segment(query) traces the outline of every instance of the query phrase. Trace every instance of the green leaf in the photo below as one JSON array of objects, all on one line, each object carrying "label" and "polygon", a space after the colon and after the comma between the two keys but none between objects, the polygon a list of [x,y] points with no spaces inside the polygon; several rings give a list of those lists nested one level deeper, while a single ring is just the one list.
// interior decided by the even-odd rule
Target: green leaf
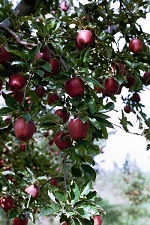
[{"label": "green leaf", "polygon": [[78,185],[74,182],[76,181],[72,181],[70,187],[70,194],[69,192],[71,200],[71,201],[73,204],[78,201],[80,197],[80,193]]},{"label": "green leaf", "polygon": [[57,212],[60,210],[60,206],[58,204],[54,203],[52,205],[48,205],[42,208],[40,213],[40,217],[45,216],[47,216]]},{"label": "green leaf", "polygon": [[76,167],[77,166],[72,166],[71,168],[71,172],[74,177],[81,177],[82,175],[80,168]]},{"label": "green leaf", "polygon": [[2,91],[2,95],[4,99],[7,106],[12,109],[15,110],[17,109],[17,103],[18,103],[15,98],[14,98],[8,94],[6,94],[3,92]]},{"label": "green leaf", "polygon": [[112,49],[109,45],[105,45],[105,47],[107,54],[107,58],[110,59],[111,59],[112,53]]},{"label": "green leaf", "polygon": [[41,65],[40,63],[40,67],[41,67],[45,70],[49,72],[52,72],[52,68],[50,63],[45,61],[42,61]]},{"label": "green leaf", "polygon": [[89,180],[80,188],[82,189],[81,196],[83,196],[89,194],[90,190],[91,191],[92,186],[92,182],[93,181]]},{"label": "green leaf", "polygon": [[43,70],[38,69],[34,71],[36,72],[35,73],[42,77],[45,73]]},{"label": "green leaf", "polygon": [[88,106],[91,113],[94,114],[97,110],[96,104],[95,100],[91,98],[88,103]]},{"label": "green leaf", "polygon": [[0,109],[0,116],[5,116],[11,114],[14,110],[10,108],[6,107],[4,107]]},{"label": "green leaf", "polygon": [[23,59],[27,59],[27,55],[24,53],[20,51],[16,50],[10,50],[10,52],[18,56]]},{"label": "green leaf", "polygon": [[82,168],[85,174],[86,174],[91,177],[91,179],[95,180],[96,176],[96,172],[95,171],[90,165],[86,164],[82,164]]},{"label": "green leaf", "polygon": [[65,194],[60,192],[61,191],[56,191],[53,193],[56,198],[59,202],[66,202],[66,195]]}]

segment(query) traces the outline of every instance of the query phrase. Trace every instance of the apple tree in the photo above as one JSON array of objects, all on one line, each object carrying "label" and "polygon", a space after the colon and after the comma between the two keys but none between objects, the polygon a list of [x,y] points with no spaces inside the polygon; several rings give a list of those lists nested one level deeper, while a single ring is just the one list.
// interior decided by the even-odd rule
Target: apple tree
[{"label": "apple tree", "polygon": [[[115,110],[118,95],[122,99],[125,107],[121,111],[120,125],[126,132],[130,132],[131,122],[128,118],[129,113],[134,114],[140,126],[139,134],[150,140],[149,128],[150,124],[150,118],[145,114],[140,95],[150,85],[150,71],[149,50],[150,35],[144,31],[139,23],[139,18],[145,18],[149,10],[149,2],[145,0],[131,1],[114,1],[94,0],[84,5],[76,1],[22,0],[14,8],[13,1],[1,0],[0,5],[0,83],[1,97],[5,102],[0,109],[0,206],[13,225],[20,224],[27,225],[29,217],[34,223],[35,215],[43,216],[58,215],[61,224],[73,225],[90,224],[100,225],[105,212],[101,205],[101,201],[93,187],[93,183],[96,177],[93,156],[100,153],[100,149],[97,143],[101,140],[108,138],[108,128],[114,129],[115,125],[110,120],[110,112]],[[129,91],[127,95],[122,94],[125,89]],[[120,40],[124,40],[123,47]]]}]

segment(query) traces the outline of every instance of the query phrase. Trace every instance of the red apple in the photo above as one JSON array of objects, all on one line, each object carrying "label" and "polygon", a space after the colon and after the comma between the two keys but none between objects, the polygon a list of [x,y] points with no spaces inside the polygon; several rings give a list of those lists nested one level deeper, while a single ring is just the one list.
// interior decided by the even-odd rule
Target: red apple
[{"label": "red apple", "polygon": [[34,198],[38,197],[39,195],[39,191],[40,191],[38,186],[36,186],[33,184],[29,186],[25,189],[25,193],[26,192],[32,196]]},{"label": "red apple", "polygon": [[68,6],[66,1],[62,1],[60,7],[62,10],[66,12],[67,10],[68,12],[69,7],[70,6]]},{"label": "red apple", "polygon": [[7,51],[4,45],[3,44],[0,48],[0,63],[3,63],[1,64],[5,63],[10,60],[10,56],[11,56],[10,52]]},{"label": "red apple", "polygon": [[0,168],[4,167],[5,161],[2,159],[0,159]]},{"label": "red apple", "polygon": [[3,154],[7,155],[9,152],[9,148],[6,146],[4,146],[4,149]]},{"label": "red apple", "polygon": [[60,99],[60,97],[56,94],[50,94],[48,97],[48,104],[51,105],[57,101],[61,100]]},{"label": "red apple", "polygon": [[87,121],[84,123],[78,118],[74,119],[71,119],[68,125],[68,129],[70,137],[74,140],[78,140],[85,139],[88,133],[89,127],[89,123]]},{"label": "red apple", "polygon": [[144,73],[143,78],[143,82],[145,85],[149,85],[150,83],[150,71],[148,71]]},{"label": "red apple", "polygon": [[43,55],[44,54],[39,51],[41,50],[39,50],[36,55],[34,59],[35,60],[42,59]]},{"label": "red apple", "polygon": [[20,149],[23,153],[26,149],[26,144],[24,143],[20,143]]},{"label": "red apple", "polygon": [[62,131],[59,131],[59,132],[55,134],[54,139],[54,141],[57,147],[61,150],[63,150],[69,148],[72,142],[70,137],[69,134]]},{"label": "red apple", "polygon": [[42,86],[37,87],[35,90],[36,95],[37,93],[38,98],[41,98],[45,95],[46,91],[44,87]]},{"label": "red apple", "polygon": [[89,30],[81,30],[80,32],[79,30],[77,37],[77,41],[78,45],[82,47],[83,48],[87,47],[91,45],[93,40],[91,31]]},{"label": "red apple", "polygon": [[26,123],[24,120],[24,118],[20,117],[22,118],[20,118],[15,122],[14,127],[14,132],[17,138],[18,139],[22,141],[29,141],[32,137],[35,132],[35,130],[36,128],[34,123],[31,119],[30,121]]},{"label": "red apple", "polygon": [[69,117],[69,113],[67,113],[66,109],[57,109],[55,112],[56,116],[57,115],[62,119],[63,123],[66,123],[68,121]]},{"label": "red apple", "polygon": [[139,54],[142,50],[143,48],[143,44],[141,40],[137,38],[132,39],[129,43],[129,50],[135,54]]},{"label": "red apple", "polygon": [[84,83],[80,77],[73,77],[66,81],[64,85],[66,93],[71,97],[74,98],[81,96],[84,94]]},{"label": "red apple", "polygon": [[19,92],[16,92],[11,96],[16,99],[16,101],[20,103],[21,104],[23,102],[24,94],[22,91],[17,91]]},{"label": "red apple", "polygon": [[126,105],[125,107],[124,105],[124,110],[126,113],[130,113],[132,110],[132,109],[130,105]]},{"label": "red apple", "polygon": [[135,77],[131,76],[127,76],[126,78],[127,82],[125,83],[124,84],[124,85],[126,88],[130,88],[134,86],[136,82],[136,81]]},{"label": "red apple", "polygon": [[52,145],[54,141],[52,140],[54,139],[50,139],[48,142],[49,145]]},{"label": "red apple", "polygon": [[115,73],[116,70],[118,75],[122,75],[127,76],[127,72],[128,74],[127,70],[126,70],[124,65],[120,62],[113,62],[111,66],[111,72],[114,73]]},{"label": "red apple", "polygon": [[12,117],[11,116],[7,116],[5,120],[5,124],[8,125],[11,123],[12,119]]},{"label": "red apple", "polygon": [[45,44],[42,55],[42,59],[49,62],[51,57],[51,52],[48,46],[46,45]]},{"label": "red apple", "polygon": [[13,200],[11,196],[4,196],[0,198],[0,205],[6,212],[12,209],[14,206]]},{"label": "red apple", "polygon": [[12,225],[27,225],[28,223],[28,219],[27,215],[23,215],[23,218],[19,217],[14,218],[12,222]]},{"label": "red apple", "polygon": [[51,58],[50,60],[50,64],[52,68],[52,72],[50,72],[46,71],[46,75],[49,76],[53,76],[57,75],[60,69],[60,64],[59,60],[58,60],[55,58]]},{"label": "red apple", "polygon": [[68,222],[64,221],[59,225],[67,225],[67,223]]},{"label": "red apple", "polygon": [[132,95],[131,100],[133,102],[139,103],[141,99],[139,94],[136,92]]},{"label": "red apple", "polygon": [[107,78],[104,85],[105,89],[104,91],[106,92],[104,93],[109,95],[112,94],[116,94],[118,91],[120,86],[118,82],[115,78],[111,77]]},{"label": "red apple", "polygon": [[50,178],[50,184],[53,186],[58,187],[58,182],[56,178],[52,178],[51,180]]},{"label": "red apple", "polygon": [[102,223],[102,217],[98,215],[96,215],[93,217],[94,223],[94,225],[101,225]]},{"label": "red apple", "polygon": [[26,84],[26,78],[20,74],[14,74],[10,76],[9,79],[9,86],[11,91],[17,92],[24,88],[24,87]]}]

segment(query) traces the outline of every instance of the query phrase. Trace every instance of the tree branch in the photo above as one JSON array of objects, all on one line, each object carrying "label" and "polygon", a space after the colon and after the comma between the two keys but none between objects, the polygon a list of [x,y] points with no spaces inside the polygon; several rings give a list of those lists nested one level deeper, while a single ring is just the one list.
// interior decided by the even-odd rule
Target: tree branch
[{"label": "tree branch", "polygon": [[4,26],[3,23],[0,23],[0,29],[4,30],[5,31],[10,34],[11,34],[11,36],[15,38],[16,42],[20,44],[25,46],[26,48],[30,48],[38,46],[37,44],[33,43],[29,43],[25,41],[24,41],[21,39],[20,38],[15,32],[8,27]]}]

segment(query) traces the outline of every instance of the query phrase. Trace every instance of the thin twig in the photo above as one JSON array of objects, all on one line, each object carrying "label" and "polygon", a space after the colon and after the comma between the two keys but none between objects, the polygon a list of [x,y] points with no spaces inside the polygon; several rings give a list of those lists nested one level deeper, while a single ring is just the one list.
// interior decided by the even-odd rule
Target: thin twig
[{"label": "thin twig", "polygon": [[10,34],[11,34],[11,36],[15,38],[16,42],[20,44],[25,46],[26,48],[30,48],[38,46],[37,44],[33,43],[29,43],[25,41],[24,41],[11,29],[5,26],[1,23],[0,24],[0,29],[4,30],[5,31]]},{"label": "thin twig", "polygon": [[63,164],[64,168],[63,167],[64,177],[64,185],[66,193],[67,193],[67,188],[68,190],[67,185],[67,178],[66,167],[66,163],[68,155],[65,155],[63,160]]},{"label": "thin twig", "polygon": [[[126,131],[127,133],[140,136],[144,136],[142,134],[134,132]],[[113,125],[125,131],[126,130],[122,129],[124,128],[116,124],[112,123]]]}]

